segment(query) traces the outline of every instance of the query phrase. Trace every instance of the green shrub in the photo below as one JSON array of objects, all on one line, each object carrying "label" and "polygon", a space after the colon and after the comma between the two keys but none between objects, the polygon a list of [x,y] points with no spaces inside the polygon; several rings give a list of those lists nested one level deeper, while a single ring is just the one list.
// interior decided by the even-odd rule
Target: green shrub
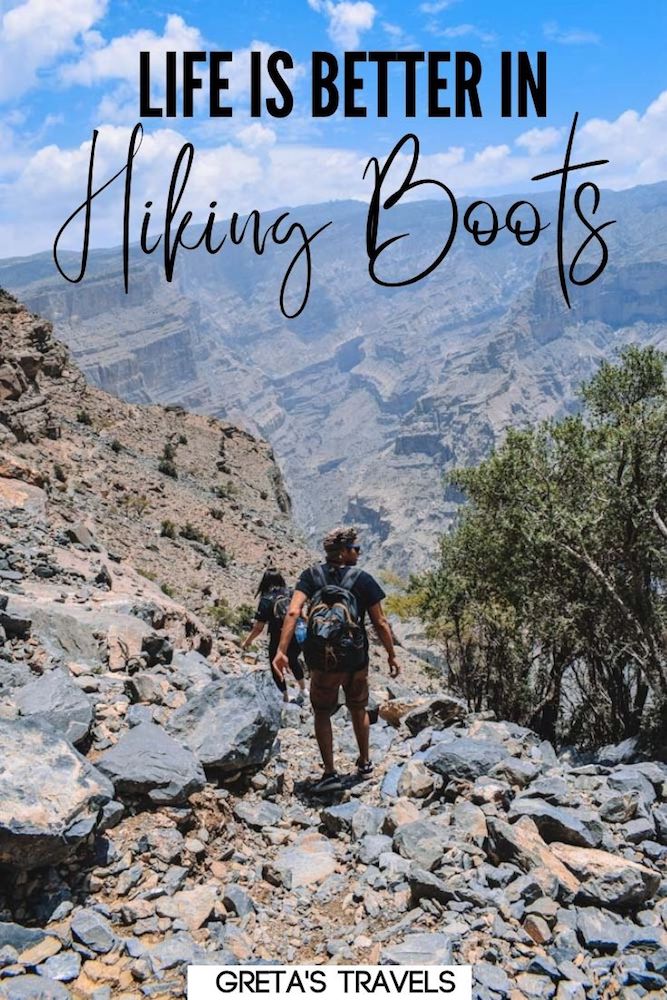
[{"label": "green shrub", "polygon": [[224,598],[219,600],[216,604],[210,606],[206,609],[208,614],[217,626],[232,627],[234,614],[227,601]]},{"label": "green shrub", "polygon": [[218,566],[225,569],[229,565],[230,557],[228,553],[224,547],[223,547],[216,544],[212,546],[212,551],[211,553]]},{"label": "green shrub", "polygon": [[178,479],[178,473],[175,465],[173,461],[168,459],[162,458],[158,464],[158,471],[174,479]]},{"label": "green shrub", "polygon": [[123,449],[123,447],[117,439],[113,439],[110,445],[111,450],[116,454],[120,453]]},{"label": "green shrub", "polygon": [[231,499],[237,494],[237,490],[233,483],[228,482],[214,486],[211,492],[220,499]]},{"label": "green shrub", "polygon": [[209,537],[197,527],[193,525],[188,521],[180,530],[179,534],[188,541],[195,541],[204,544],[209,544]]},{"label": "green shrub", "polygon": [[90,415],[87,410],[81,410],[77,412],[76,419],[78,423],[89,426],[92,425],[92,419]]},{"label": "green shrub", "polygon": [[172,539],[176,539],[176,526],[173,521],[168,519],[164,519],[161,524],[161,536]]},{"label": "green shrub", "polygon": [[252,627],[255,619],[255,608],[247,603],[243,603],[236,608],[235,615],[235,621],[234,628],[240,631],[245,631]]},{"label": "green shrub", "polygon": [[240,635],[247,631],[253,624],[255,613],[254,607],[245,603],[239,605],[236,609],[232,609],[223,597],[214,605],[207,607],[207,612],[217,626],[229,628]]}]

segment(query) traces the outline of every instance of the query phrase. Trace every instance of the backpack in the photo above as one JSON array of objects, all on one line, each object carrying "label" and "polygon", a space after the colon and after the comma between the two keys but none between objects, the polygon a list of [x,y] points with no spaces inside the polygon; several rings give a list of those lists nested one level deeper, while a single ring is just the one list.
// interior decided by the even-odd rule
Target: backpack
[{"label": "backpack", "polygon": [[327,577],[327,567],[313,566],[311,571],[317,590],[310,601],[307,619],[307,634],[302,648],[308,669],[327,672],[356,671],[365,665],[367,656],[364,630],[360,617],[357,601],[352,589],[362,570],[349,566],[340,580],[330,581]]},{"label": "backpack", "polygon": [[268,596],[271,603],[271,623],[277,628],[279,626],[281,629],[290,604],[293,592],[287,588],[276,588],[270,592]]}]

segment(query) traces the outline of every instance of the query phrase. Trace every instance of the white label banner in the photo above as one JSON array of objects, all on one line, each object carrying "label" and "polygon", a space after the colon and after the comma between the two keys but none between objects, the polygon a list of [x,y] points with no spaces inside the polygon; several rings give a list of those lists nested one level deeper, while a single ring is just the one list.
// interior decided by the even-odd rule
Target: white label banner
[{"label": "white label banner", "polygon": [[401,997],[410,998],[423,997],[427,1000],[472,1000],[472,970],[470,965],[448,966],[337,966],[333,965],[311,966],[248,965],[244,966],[196,966],[187,967],[187,1000],[252,1000],[263,995],[271,1000],[343,1000],[373,997],[377,1000]]}]

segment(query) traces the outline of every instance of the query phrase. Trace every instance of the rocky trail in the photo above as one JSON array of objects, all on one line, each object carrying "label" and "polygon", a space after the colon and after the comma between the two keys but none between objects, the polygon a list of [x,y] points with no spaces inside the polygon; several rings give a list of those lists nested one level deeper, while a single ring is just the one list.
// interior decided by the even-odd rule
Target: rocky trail
[{"label": "rocky trail", "polygon": [[[638,998],[667,992],[667,764],[643,759],[632,741],[585,756],[556,750],[527,729],[467,710],[422,663],[403,650],[401,679],[390,682],[375,648],[371,673],[373,777],[360,782],[354,775],[355,746],[345,707],[333,715],[338,764],[346,776],[342,790],[317,799],[308,787],[320,768],[309,705],[283,704],[267,671],[265,649],[241,656],[238,610],[268,560],[293,567],[309,557],[289,521],[289,505],[266,445],[226,425],[184,413],[122,404],[87,386],[47,327],[9,299],[1,299],[0,317],[0,997],[9,1000],[183,997],[188,963],[474,964],[475,998]],[[118,493],[137,499],[118,504]]]}]

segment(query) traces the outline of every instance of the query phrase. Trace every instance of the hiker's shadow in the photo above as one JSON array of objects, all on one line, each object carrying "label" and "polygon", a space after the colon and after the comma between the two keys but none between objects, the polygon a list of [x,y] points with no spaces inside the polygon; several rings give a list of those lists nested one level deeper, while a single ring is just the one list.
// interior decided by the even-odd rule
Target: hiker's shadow
[{"label": "hiker's shadow", "polygon": [[324,807],[336,804],[342,804],[348,801],[355,801],[361,787],[367,783],[367,779],[360,777],[355,773],[340,775],[340,785],[334,788],[322,790],[317,789],[312,781],[295,781],[293,787],[293,795],[302,803],[311,807]]}]

